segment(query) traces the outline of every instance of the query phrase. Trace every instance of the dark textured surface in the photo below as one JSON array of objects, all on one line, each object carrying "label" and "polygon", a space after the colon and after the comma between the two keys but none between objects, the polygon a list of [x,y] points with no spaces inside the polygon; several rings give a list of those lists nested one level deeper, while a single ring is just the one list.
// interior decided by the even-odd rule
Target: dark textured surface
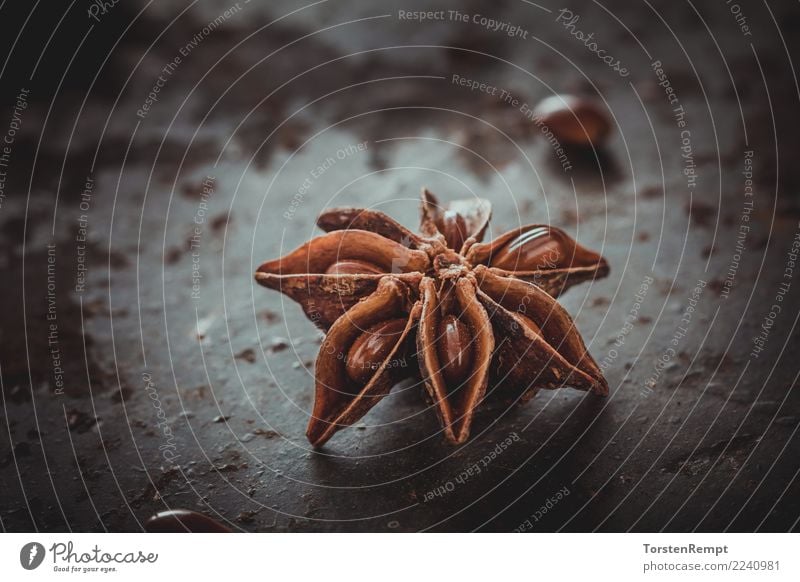
[{"label": "dark textured surface", "polygon": [[[28,20],[28,2],[13,2],[0,9],[4,54],[1,132],[6,132],[19,89],[31,90],[13,146],[0,211],[2,418],[0,422],[0,514],[3,530],[140,530],[146,518],[166,508],[192,508],[249,531],[578,530],[795,530],[800,516],[797,316],[800,281],[786,276],[787,253],[798,230],[798,87],[791,60],[797,57],[798,6],[743,5],[751,35],[743,34],[725,3],[613,3],[573,5],[582,29],[631,71],[622,79],[554,20],[561,4],[454,2],[464,14],[483,14],[527,29],[527,38],[513,38],[471,22],[408,22],[397,18],[410,4],[331,1],[273,20],[301,6],[274,2],[267,9],[248,3],[206,34],[202,30],[230,6],[220,3],[160,2],[157,8],[122,2],[94,22],[82,8],[38,7]],[[303,435],[313,396],[313,363],[320,337],[297,306],[255,285],[251,273],[260,261],[283,254],[313,236],[316,213],[329,206],[374,206],[416,228],[418,190],[423,184],[444,199],[481,195],[495,205],[490,237],[521,223],[550,221],[609,259],[610,277],[574,288],[562,299],[606,373],[612,393],[606,400],[567,390],[542,393],[522,408],[491,405],[478,417],[470,442],[456,449],[445,444],[417,386],[400,386],[354,428],[340,433],[320,452],[311,452]],[[451,83],[453,73],[498,87],[531,106],[554,91],[598,95],[609,107],[617,127],[605,150],[569,154],[572,170],[564,171],[540,131],[515,106]],[[685,112],[697,186],[688,186],[679,127],[650,62],[660,60]],[[137,115],[162,69],[194,41],[143,120]],[[75,290],[80,216],[86,214],[88,279],[84,291]],[[783,282],[790,284],[759,356],[750,354]],[[753,151],[754,208],[743,221],[745,150]],[[54,244],[54,320],[48,320],[48,243]],[[57,394],[49,349],[60,349],[65,389]],[[624,325],[646,278],[654,279],[630,328]],[[95,181],[88,209],[79,206],[87,176]],[[750,227],[739,262],[735,244],[742,223]],[[681,318],[689,305],[696,308],[683,338]],[[214,186],[204,211],[203,180],[210,175]],[[199,266],[198,299],[192,299],[193,264]],[[315,179],[310,172],[330,157],[336,161]],[[337,151],[364,142],[367,148],[337,158]],[[689,301],[698,280],[707,282],[694,306]],[[728,294],[723,282],[735,261],[735,278]],[[203,220],[193,249],[194,220],[203,209]],[[486,461],[505,438],[512,444]],[[47,345],[52,323],[58,343]]]}]

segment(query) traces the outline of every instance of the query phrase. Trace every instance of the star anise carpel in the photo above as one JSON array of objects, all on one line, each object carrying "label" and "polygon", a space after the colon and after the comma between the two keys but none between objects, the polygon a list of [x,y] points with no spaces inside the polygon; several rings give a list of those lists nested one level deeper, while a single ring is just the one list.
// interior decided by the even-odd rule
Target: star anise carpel
[{"label": "star anise carpel", "polygon": [[489,393],[525,402],[539,390],[568,386],[606,396],[609,387],[569,315],[555,298],[576,283],[607,275],[609,266],[600,255],[583,247],[563,231],[553,226],[534,224],[514,229],[485,244],[482,240],[491,216],[491,204],[485,199],[458,200],[442,205],[429,191],[423,189],[420,234],[414,233],[380,211],[355,208],[330,209],[322,213],[316,224],[325,232],[284,257],[261,264],[255,275],[257,283],[285,294],[300,304],[308,318],[326,332],[315,364],[315,403],[306,434],[313,446],[321,446],[337,431],[358,421],[402,379],[420,377],[439,417],[445,438],[456,445],[468,439],[476,407]]}]

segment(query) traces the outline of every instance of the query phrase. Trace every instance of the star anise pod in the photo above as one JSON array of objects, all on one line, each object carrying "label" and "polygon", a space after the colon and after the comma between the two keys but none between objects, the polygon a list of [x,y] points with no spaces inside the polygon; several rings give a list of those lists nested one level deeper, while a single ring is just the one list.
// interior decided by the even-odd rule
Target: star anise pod
[{"label": "star anise pod", "polygon": [[609,387],[568,314],[554,298],[572,285],[609,273],[606,261],[555,227],[534,224],[512,230],[488,243],[481,242],[492,212],[488,200],[458,200],[442,206],[430,192],[423,190],[420,235],[412,232],[380,211],[345,207],[324,211],[316,224],[329,234],[317,237],[284,257],[263,263],[254,275],[259,284],[280,291],[300,304],[310,320],[327,332],[317,358],[315,404],[306,435],[314,446],[322,445],[337,431],[359,420],[401,380],[419,374],[437,411],[447,440],[457,445],[468,438],[475,410],[488,391],[526,402],[540,388],[552,389],[567,386],[606,395]]}]

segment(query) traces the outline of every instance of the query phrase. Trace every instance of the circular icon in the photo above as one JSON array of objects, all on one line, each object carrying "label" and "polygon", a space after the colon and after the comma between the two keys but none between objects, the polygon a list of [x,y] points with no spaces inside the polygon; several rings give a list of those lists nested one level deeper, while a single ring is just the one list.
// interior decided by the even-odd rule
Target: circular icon
[{"label": "circular icon", "polygon": [[32,570],[38,567],[43,562],[45,555],[45,549],[43,545],[37,542],[30,542],[23,546],[20,552],[20,562],[23,568],[27,570]]}]

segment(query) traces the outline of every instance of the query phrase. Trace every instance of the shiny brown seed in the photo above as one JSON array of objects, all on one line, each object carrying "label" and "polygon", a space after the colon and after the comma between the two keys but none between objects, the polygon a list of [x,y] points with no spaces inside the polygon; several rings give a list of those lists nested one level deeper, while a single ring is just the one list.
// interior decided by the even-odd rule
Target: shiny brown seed
[{"label": "shiny brown seed", "polygon": [[381,274],[382,272],[380,268],[375,265],[365,261],[355,260],[343,260],[333,264],[326,270],[326,274],[335,275],[371,274]]},{"label": "shiny brown seed", "polygon": [[607,113],[597,104],[593,100],[567,95],[554,95],[543,100],[533,109],[533,116],[543,125],[550,129],[555,137],[564,144],[579,146],[586,146],[593,145],[597,147],[603,143],[610,132],[611,126]]},{"label": "shiny brown seed", "polygon": [[565,267],[569,260],[569,254],[562,236],[547,227],[542,226],[532,228],[513,239],[498,251],[491,261],[491,266],[508,271],[532,271]]},{"label": "shiny brown seed", "polygon": [[358,337],[349,350],[345,364],[348,377],[360,385],[366,384],[389,354],[399,339],[407,323],[407,319],[392,319],[371,326]]},{"label": "shiny brown seed", "polygon": [[178,509],[161,512],[149,518],[145,524],[145,530],[152,533],[175,533],[190,532],[197,533],[232,532],[229,528],[213,519],[200,513],[183,509]]},{"label": "shiny brown seed", "polygon": [[453,315],[447,315],[439,323],[437,347],[437,352],[441,371],[447,384],[451,387],[455,387],[463,382],[469,375],[472,363],[472,354],[473,348],[471,335],[467,326]]},{"label": "shiny brown seed", "polygon": [[464,217],[459,213],[448,209],[443,215],[439,227],[446,240],[449,247],[458,252],[462,247],[467,237],[467,229]]}]

